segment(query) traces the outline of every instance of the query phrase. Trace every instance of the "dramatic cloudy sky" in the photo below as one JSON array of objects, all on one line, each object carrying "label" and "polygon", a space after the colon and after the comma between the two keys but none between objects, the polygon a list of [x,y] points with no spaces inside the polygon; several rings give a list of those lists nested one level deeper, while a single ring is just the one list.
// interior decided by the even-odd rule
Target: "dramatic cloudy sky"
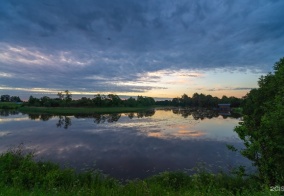
[{"label": "dramatic cloudy sky", "polygon": [[180,96],[184,93],[191,95],[196,92],[220,96],[224,95],[242,97],[252,88],[257,87],[257,81],[260,75],[264,75],[271,71],[274,63],[284,56],[284,0],[278,0],[173,0],[42,0],[0,0],[0,94],[18,95],[23,98],[32,95],[41,96],[45,94],[51,94],[68,89],[74,94],[85,96],[98,93],[136,96],[139,95],[170,98]]}]

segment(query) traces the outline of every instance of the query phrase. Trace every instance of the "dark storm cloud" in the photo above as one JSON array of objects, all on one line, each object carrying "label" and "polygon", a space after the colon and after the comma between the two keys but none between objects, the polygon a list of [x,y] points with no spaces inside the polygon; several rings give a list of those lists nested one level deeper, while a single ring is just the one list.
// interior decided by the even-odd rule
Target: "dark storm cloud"
[{"label": "dark storm cloud", "polygon": [[[38,0],[19,1],[15,0],[1,1],[0,12],[0,81],[1,85],[16,87],[40,87],[75,90],[84,88],[88,91],[128,91],[141,92],[153,87],[138,85],[131,87],[123,84],[115,85],[115,83],[132,82],[140,83],[143,75],[149,72],[168,69],[187,69],[191,70],[202,69],[227,68],[232,70],[247,69],[257,69],[266,72],[270,70],[274,62],[283,56],[284,30],[284,1],[258,1],[211,1],[206,0],[196,1],[175,1],[167,0],[149,1],[115,0],[95,1],[87,0],[83,1],[75,0],[64,1],[52,0],[48,1]],[[151,77],[155,82],[158,78]]]}]

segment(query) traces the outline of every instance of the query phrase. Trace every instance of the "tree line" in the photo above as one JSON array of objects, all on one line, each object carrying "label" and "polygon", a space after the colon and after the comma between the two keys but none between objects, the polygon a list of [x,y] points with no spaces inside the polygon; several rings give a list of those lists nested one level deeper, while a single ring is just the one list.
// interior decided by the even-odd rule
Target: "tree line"
[{"label": "tree line", "polygon": [[205,107],[209,108],[218,107],[218,104],[226,103],[227,104],[231,104],[231,107],[240,107],[242,102],[242,99],[234,97],[235,96],[228,97],[224,95],[221,99],[217,97],[213,97],[212,95],[209,95],[194,93],[192,97],[190,97],[186,94],[184,94],[180,97],[174,98],[170,101],[171,100],[160,101],[156,101],[156,105],[169,106],[191,107]]},{"label": "tree line", "polygon": [[0,100],[2,102],[22,102],[22,101],[19,96],[15,96],[5,95],[1,95]]},{"label": "tree line", "polygon": [[130,98],[124,100],[119,97],[118,95],[112,94],[104,95],[98,94],[93,97],[95,98],[91,98],[83,97],[77,100],[73,100],[71,92],[67,90],[63,92],[60,92],[57,94],[58,98],[51,98],[47,96],[44,96],[40,98],[36,98],[32,96],[30,96],[28,102],[24,104],[28,106],[47,107],[131,107],[150,106],[155,105],[155,101],[152,97],[148,97],[138,96],[136,99],[132,97],[128,97]]},{"label": "tree line", "polygon": [[[118,95],[114,94],[110,94],[106,95],[97,94],[92,98],[83,97],[79,99],[75,100],[72,99],[72,94],[68,89],[63,92],[58,92],[56,98],[51,98],[47,96],[44,96],[40,98],[37,98],[31,95],[28,100],[24,105],[30,106],[43,107],[127,107],[150,106],[154,105],[165,106],[190,107],[205,107],[209,108],[218,107],[218,104],[223,103],[227,103],[231,104],[231,107],[241,107],[242,99],[234,97],[230,97],[224,96],[220,99],[220,98],[209,95],[194,93],[192,97],[190,97],[186,94],[184,94],[180,97],[174,98],[172,100],[156,101],[151,97],[136,96],[137,98],[130,97],[127,99],[121,99]],[[1,102],[22,102],[22,100],[17,96],[1,95]]]}]

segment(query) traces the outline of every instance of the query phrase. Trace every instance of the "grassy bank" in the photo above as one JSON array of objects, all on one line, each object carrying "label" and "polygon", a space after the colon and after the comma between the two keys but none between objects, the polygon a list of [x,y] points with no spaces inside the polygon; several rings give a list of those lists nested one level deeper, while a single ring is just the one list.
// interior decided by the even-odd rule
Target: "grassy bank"
[{"label": "grassy bank", "polygon": [[271,192],[252,178],[243,178],[239,176],[231,176],[224,174],[212,174],[204,172],[200,172],[194,175],[189,176],[181,172],[167,172],[159,174],[143,180],[135,180],[122,184],[117,180],[96,171],[92,171],[81,173],[77,173],[71,168],[62,169],[56,164],[48,162],[37,162],[33,161],[33,157],[30,153],[24,155],[21,150],[15,150],[4,153],[0,157],[0,195],[105,195],[109,196],[114,195],[127,195],[131,196],[136,195],[224,195],[280,195],[279,192]]},{"label": "grassy bank", "polygon": [[24,113],[33,114],[47,114],[62,115],[66,115],[85,114],[92,114],[97,113],[95,114],[118,113],[133,112],[137,112],[147,110],[152,108],[148,107],[100,107],[96,108],[80,107],[76,108],[74,107],[22,107],[18,110]]},{"label": "grassy bank", "polygon": [[17,109],[22,106],[20,105],[22,104],[18,104],[13,102],[0,102],[0,109]]}]

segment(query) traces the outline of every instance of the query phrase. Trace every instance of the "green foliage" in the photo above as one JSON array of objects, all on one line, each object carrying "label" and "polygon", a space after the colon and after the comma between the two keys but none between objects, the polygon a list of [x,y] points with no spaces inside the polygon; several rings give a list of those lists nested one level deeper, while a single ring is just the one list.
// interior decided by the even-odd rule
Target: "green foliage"
[{"label": "green foliage", "polygon": [[1,102],[10,102],[10,95],[1,95],[1,99],[0,97]]},{"label": "green foliage", "polygon": [[3,95],[1,95],[0,100],[2,102],[22,102],[22,100],[17,96]]},{"label": "green foliage", "polygon": [[130,107],[136,107],[137,105],[137,103],[135,99],[131,97],[129,98],[128,99],[124,101],[125,106]]},{"label": "green foliage", "polygon": [[138,96],[137,99],[137,105],[140,106],[150,106],[155,105],[155,101],[152,97],[148,97]]},{"label": "green foliage", "polygon": [[92,107],[88,108],[82,107],[22,107],[18,109],[20,112],[29,114],[30,115],[35,115],[36,119],[40,117],[41,120],[47,119],[47,120],[53,116],[51,115],[64,115],[85,114],[111,114],[116,113],[133,112],[146,111],[150,109],[150,107]]},{"label": "green foliage", "polygon": [[20,103],[6,102],[0,102],[0,109],[6,110],[9,109],[17,109],[23,105]]},{"label": "green foliage", "polygon": [[284,185],[284,134],[284,61],[283,57],[280,61],[275,64],[274,68],[275,72],[261,77],[258,82],[260,88],[251,90],[246,96],[244,100],[243,107],[244,120],[235,130],[243,141],[246,147],[245,149],[241,151],[243,155],[253,161],[257,167],[259,172],[259,179],[268,184],[275,185]]},{"label": "green foliage", "polygon": [[17,109],[23,105],[15,103],[9,102],[0,102],[0,109],[4,110],[13,109]]},{"label": "green foliage", "polygon": [[279,192],[270,192],[268,188],[262,185],[253,178],[248,177],[244,179],[241,175],[211,174],[202,170],[193,175],[188,175],[182,172],[165,172],[148,178],[144,180],[137,179],[129,181],[123,184],[115,179],[107,176],[96,170],[89,171],[81,173],[77,173],[72,169],[68,168],[62,169],[56,164],[49,162],[37,162],[33,161],[33,153],[24,153],[22,145],[20,148],[5,153],[0,156],[0,195],[124,195],[190,195],[279,195]]},{"label": "green foliage", "polygon": [[231,105],[231,107],[240,107],[242,101],[243,100],[235,97],[229,97],[223,96],[220,100],[218,97],[214,97],[210,95],[206,95],[202,94],[194,93],[192,97],[189,97],[187,94],[183,94],[180,98],[178,97],[171,100],[173,101],[167,101],[169,100],[163,101],[156,101],[156,105],[160,105],[167,106],[171,105],[173,106],[192,107],[216,107],[221,103],[230,103]]},{"label": "green foliage", "polygon": [[149,97],[138,96],[137,99],[131,97],[126,100],[122,100],[119,96],[114,94],[102,95],[99,94],[95,95],[93,99],[89,98],[83,97],[80,99],[76,100],[72,100],[72,94],[67,90],[63,92],[60,92],[57,94],[58,98],[53,98],[55,99],[45,96],[40,98],[36,98],[32,96],[30,96],[28,102],[24,105],[28,106],[41,107],[138,107],[151,106],[155,105],[155,101],[153,98]]}]

